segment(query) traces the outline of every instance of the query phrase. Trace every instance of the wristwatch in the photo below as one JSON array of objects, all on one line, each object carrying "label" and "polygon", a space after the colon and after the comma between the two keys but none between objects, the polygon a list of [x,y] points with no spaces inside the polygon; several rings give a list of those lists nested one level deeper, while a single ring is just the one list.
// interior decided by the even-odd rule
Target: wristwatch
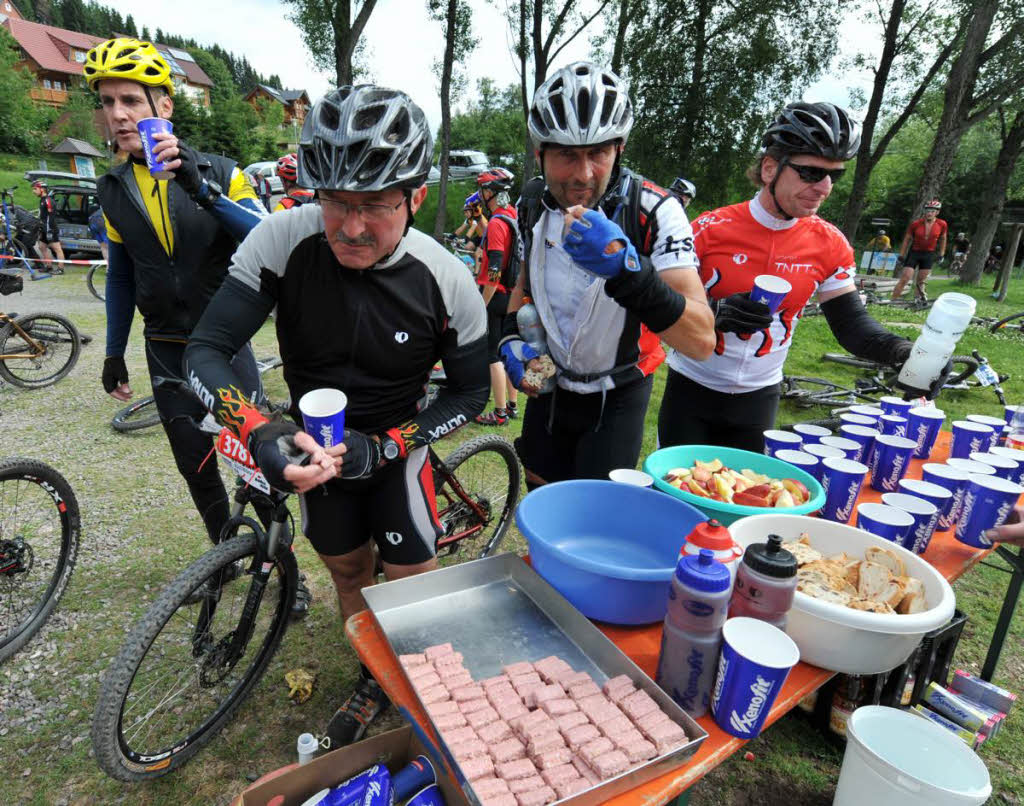
[{"label": "wristwatch", "polygon": [[205,208],[211,208],[222,195],[222,189],[217,182],[210,180],[204,180],[200,186],[197,200],[199,204]]},{"label": "wristwatch", "polygon": [[383,456],[386,461],[391,462],[395,461],[400,457],[402,452],[401,447],[396,440],[387,434],[383,434],[380,438]]}]

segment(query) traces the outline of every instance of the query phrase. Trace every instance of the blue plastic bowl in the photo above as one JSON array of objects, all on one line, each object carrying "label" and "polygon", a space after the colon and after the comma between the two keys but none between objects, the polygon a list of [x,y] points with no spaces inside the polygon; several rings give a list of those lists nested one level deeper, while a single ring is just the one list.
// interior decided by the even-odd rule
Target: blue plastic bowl
[{"label": "blue plastic bowl", "polygon": [[[825,493],[820,483],[805,471],[780,459],[739,449],[705,445],[687,445],[663,448],[651,454],[644,463],[644,470],[653,477],[656,488],[698,508],[709,518],[714,518],[726,526],[742,517],[764,514],[806,515],[820,510],[825,502]],[[795,507],[780,509],[746,506],[706,498],[672,486],[663,479],[668,470],[679,467],[692,467],[695,460],[709,462],[717,458],[728,468],[738,471],[748,468],[776,479],[792,478],[801,481],[807,488],[811,498],[805,503]]]},{"label": "blue plastic bowl", "polygon": [[588,618],[623,625],[648,624],[662,620],[666,613],[670,580],[685,538],[695,525],[707,517],[688,504],[652,490],[609,481],[579,480],[548,484],[526,495],[515,513],[518,526],[528,542],[533,569]]}]

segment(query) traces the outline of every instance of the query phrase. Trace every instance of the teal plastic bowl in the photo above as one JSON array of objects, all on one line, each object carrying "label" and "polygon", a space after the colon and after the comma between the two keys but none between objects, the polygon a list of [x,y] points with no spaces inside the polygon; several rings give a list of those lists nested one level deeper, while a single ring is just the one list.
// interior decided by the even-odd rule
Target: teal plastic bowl
[{"label": "teal plastic bowl", "polygon": [[[724,525],[728,525],[740,518],[753,515],[771,513],[794,515],[806,515],[821,509],[825,501],[824,491],[820,483],[804,470],[778,459],[739,449],[705,445],[688,445],[663,448],[651,454],[644,463],[644,470],[654,478],[655,487],[701,510],[710,518],[715,518]],[[791,478],[801,481],[807,488],[811,497],[807,502],[799,506],[781,509],[746,506],[712,500],[672,486],[662,479],[668,471],[678,467],[692,467],[696,460],[710,462],[716,458],[729,468],[738,471],[748,468],[776,479]]]}]

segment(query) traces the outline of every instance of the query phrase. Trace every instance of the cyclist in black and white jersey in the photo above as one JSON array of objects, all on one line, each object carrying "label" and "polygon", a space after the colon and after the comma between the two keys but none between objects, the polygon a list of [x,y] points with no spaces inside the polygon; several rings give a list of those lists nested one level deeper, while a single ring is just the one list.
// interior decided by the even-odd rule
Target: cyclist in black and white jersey
[{"label": "cyclist in black and white jersey", "polygon": [[[222,423],[236,431],[274,487],[300,492],[304,532],[331,573],[344,619],[366,607],[360,589],[373,583],[375,542],[388,580],[409,576],[436,568],[435,543],[440,533],[427,446],[475,417],[487,403],[489,387],[485,307],[471,275],[454,255],[410,225],[427,192],[425,181],[432,159],[432,139],[423,112],[402,92],[370,86],[342,87],[319,100],[305,120],[298,153],[298,184],[316,191],[318,203],[274,214],[257,226],[236,252],[226,282],[212,300],[185,350],[189,381]],[[314,388],[336,388],[348,395],[344,443],[325,450],[291,422],[270,422],[240,395],[228,361],[274,310],[284,374],[293,402]],[[328,732],[335,746],[357,740],[388,701],[365,667],[358,687],[329,723]],[[448,383],[428,407],[421,408],[429,375],[437,360],[443,361]],[[304,468],[286,463],[285,455],[296,448],[312,456]]]}]

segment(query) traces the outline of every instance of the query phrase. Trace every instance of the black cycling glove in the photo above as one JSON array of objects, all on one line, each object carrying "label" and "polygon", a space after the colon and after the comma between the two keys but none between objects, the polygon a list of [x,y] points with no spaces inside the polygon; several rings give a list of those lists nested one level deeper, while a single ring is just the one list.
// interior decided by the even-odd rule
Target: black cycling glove
[{"label": "black cycling glove", "polygon": [[341,479],[362,479],[371,477],[385,462],[382,444],[372,437],[361,432],[351,429],[345,429],[343,441],[347,451],[342,455]]},{"label": "black cycling glove", "polygon": [[102,382],[104,390],[109,394],[113,392],[118,386],[129,383],[129,376],[123,356],[107,356],[104,361],[102,373]]},{"label": "black cycling glove", "polygon": [[248,448],[254,460],[271,486],[288,493],[294,490],[292,483],[284,478],[284,469],[290,464],[302,464],[309,456],[297,448],[294,442],[294,437],[300,430],[296,425],[285,421],[276,421],[266,423],[253,429],[248,439]]},{"label": "black cycling glove", "polygon": [[749,335],[770,327],[773,320],[769,307],[763,303],[751,300],[749,292],[732,294],[718,302],[715,318],[715,329],[723,333],[730,332],[740,335]]},{"label": "black cycling glove", "polygon": [[181,164],[174,172],[176,182],[194,199],[199,193],[204,180],[199,173],[197,153],[184,143],[180,141],[178,143],[179,157]]}]

